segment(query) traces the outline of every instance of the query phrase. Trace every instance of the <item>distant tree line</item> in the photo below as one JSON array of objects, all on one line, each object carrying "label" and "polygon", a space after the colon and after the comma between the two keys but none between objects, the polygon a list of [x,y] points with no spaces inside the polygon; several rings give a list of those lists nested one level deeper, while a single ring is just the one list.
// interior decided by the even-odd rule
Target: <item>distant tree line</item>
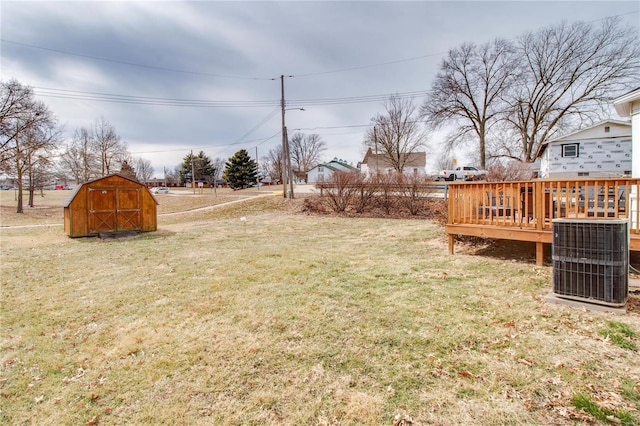
[{"label": "distant tree line", "polygon": [[102,117],[95,122],[93,126],[77,128],[71,141],[64,141],[61,136],[61,130],[56,118],[46,104],[35,99],[32,89],[15,80],[0,83],[0,173],[14,176],[18,187],[17,213],[23,213],[23,192],[26,188],[28,195],[28,205],[33,207],[35,191],[49,185],[59,182],[80,184],[99,177],[118,172],[143,182],[149,181],[154,171],[149,160],[134,157],[128,152],[126,143],[122,141],[115,128]]}]

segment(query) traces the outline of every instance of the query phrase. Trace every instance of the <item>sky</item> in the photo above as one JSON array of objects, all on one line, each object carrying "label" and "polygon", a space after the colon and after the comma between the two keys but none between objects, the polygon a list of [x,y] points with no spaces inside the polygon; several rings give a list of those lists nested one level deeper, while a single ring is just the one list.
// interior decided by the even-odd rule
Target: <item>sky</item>
[{"label": "sky", "polygon": [[[282,119],[280,105],[283,80],[286,108],[285,119],[289,136],[296,132],[319,134],[326,145],[323,160],[338,158],[355,165],[364,158],[363,139],[373,116],[384,112],[383,100],[394,94],[412,94],[416,107],[422,104],[446,52],[467,42],[481,44],[497,38],[513,39],[546,26],[581,20],[591,22],[614,16],[640,33],[640,1],[409,1],[323,1],[251,2],[185,1],[99,1],[4,1],[0,2],[0,76],[3,82],[13,79],[32,87],[37,98],[45,102],[63,127],[63,138],[69,140],[80,127],[90,128],[101,117],[113,125],[132,155],[150,160],[157,177],[162,177],[164,169],[173,170],[191,150],[226,159],[242,148],[260,159],[281,143]],[[441,148],[443,135],[435,133],[428,140],[428,166],[435,167],[434,159]]]}]

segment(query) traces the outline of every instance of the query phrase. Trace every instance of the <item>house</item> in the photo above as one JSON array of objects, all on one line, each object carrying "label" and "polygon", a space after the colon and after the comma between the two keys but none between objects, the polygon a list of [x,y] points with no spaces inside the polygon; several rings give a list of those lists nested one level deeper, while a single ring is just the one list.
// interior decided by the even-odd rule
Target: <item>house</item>
[{"label": "house", "polygon": [[73,237],[93,236],[105,233],[134,232],[142,232],[155,231],[157,227],[157,202],[147,187],[143,184],[120,174],[113,174],[84,183],[75,189],[64,204],[64,229],[68,236]]},{"label": "house", "polygon": [[333,173],[337,171],[346,172],[352,171],[357,172],[356,168],[350,165],[346,161],[336,158],[326,163],[320,164],[314,167],[307,172],[307,183],[311,184],[314,183],[329,181]]},{"label": "house", "polygon": [[[635,143],[636,145],[640,144],[640,87],[639,87],[614,100],[614,106],[618,114],[622,117],[631,118],[631,124],[632,144]],[[639,149],[633,149],[633,177],[640,177],[640,147],[636,147]]]},{"label": "house", "polygon": [[[395,168],[386,154],[373,154],[371,147],[367,151],[363,160],[360,164],[360,171],[370,175],[378,173],[384,173],[393,172]],[[422,175],[424,175],[426,171],[426,152],[414,152],[407,154],[405,153],[401,154],[404,161],[406,159],[403,173],[416,173]]]},{"label": "house", "polygon": [[632,153],[631,126],[629,122],[610,119],[544,143],[540,148],[536,156],[540,161],[540,168],[539,177],[554,179],[588,177],[616,177],[631,176],[632,170]]}]

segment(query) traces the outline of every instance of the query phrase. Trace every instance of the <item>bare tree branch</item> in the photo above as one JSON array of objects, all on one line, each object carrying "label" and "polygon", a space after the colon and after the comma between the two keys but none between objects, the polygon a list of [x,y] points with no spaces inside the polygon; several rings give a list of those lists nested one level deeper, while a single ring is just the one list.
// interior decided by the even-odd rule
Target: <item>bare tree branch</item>
[{"label": "bare tree branch", "polygon": [[426,147],[427,134],[422,124],[418,119],[415,106],[412,99],[399,97],[394,95],[384,102],[385,115],[379,114],[371,119],[372,127],[368,131],[363,145],[380,152],[396,171],[402,172],[407,162],[411,158],[410,154],[417,152]]},{"label": "bare tree branch", "polygon": [[533,161],[541,145],[556,136],[564,129],[574,129],[585,121],[592,121],[599,116],[615,96],[640,82],[640,46],[636,32],[620,26],[619,20],[609,19],[602,22],[599,27],[594,24],[579,22],[548,27],[533,33],[527,33],[518,39],[517,51],[521,59],[519,84],[513,86],[509,96],[510,109],[507,120],[513,132],[518,135],[522,160],[529,162]]},{"label": "bare tree branch", "polygon": [[487,137],[492,126],[499,122],[506,107],[503,96],[516,77],[514,73],[514,49],[512,43],[498,39],[493,42],[478,46],[472,43],[463,44],[460,48],[450,50],[447,58],[443,60],[438,74],[432,85],[431,93],[422,106],[421,113],[432,127],[439,128],[446,124],[456,123],[458,127],[447,139],[450,148],[466,140],[468,135],[474,135],[477,139],[480,168],[486,167],[487,145]]}]

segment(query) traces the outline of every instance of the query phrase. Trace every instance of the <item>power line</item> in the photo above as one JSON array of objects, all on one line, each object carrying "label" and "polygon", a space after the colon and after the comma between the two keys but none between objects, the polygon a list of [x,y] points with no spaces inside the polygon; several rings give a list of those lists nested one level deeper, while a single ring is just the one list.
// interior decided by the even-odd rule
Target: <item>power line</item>
[{"label": "power line", "polygon": [[[88,92],[63,89],[39,87],[33,87],[34,94],[44,97],[118,103],[127,104],[136,104],[162,106],[189,107],[214,108],[259,107],[272,107],[281,105],[281,100],[226,101],[216,100],[169,98],[125,95],[95,92]],[[354,96],[350,97],[297,99],[287,100],[287,106],[313,106],[358,103],[381,102],[392,96],[400,98],[411,98],[427,96],[432,90],[401,92],[386,94]]]},{"label": "power line", "polygon": [[383,62],[372,64],[357,66],[350,67],[339,69],[326,71],[301,74],[296,74],[296,76],[301,77],[306,77],[338,73],[357,70],[379,67],[389,65],[414,61],[420,60],[428,58],[442,55],[448,52],[439,52],[437,53],[428,54],[410,58],[396,60]]},{"label": "power line", "polygon": [[114,59],[65,51],[51,48],[23,43],[5,39],[0,39],[1,42],[36,49],[62,54],[80,57],[90,59],[121,64],[126,65],[171,72],[205,76],[232,79],[249,80],[270,80],[267,78],[252,77],[242,76],[235,76],[211,73],[198,72],[162,67],[136,63]]},{"label": "power line", "polygon": [[44,97],[106,102],[126,104],[135,104],[165,106],[188,107],[202,107],[211,108],[222,107],[226,108],[241,107],[271,107],[279,105],[279,101],[275,100],[255,101],[218,101],[212,100],[190,99],[165,98],[142,96],[137,96],[92,92],[88,92],[54,88],[34,87],[34,94]]},{"label": "power line", "polygon": [[[63,50],[29,44],[0,38],[0,42],[51,52],[107,62],[158,70],[163,71],[187,74],[232,79],[266,81],[278,79],[267,77],[254,77],[200,72],[169,68],[137,63],[102,57],[71,52]],[[297,74],[286,77],[307,77],[339,73],[391,65],[401,63],[416,61],[446,54],[446,52],[438,52],[407,58],[381,62],[371,64],[359,65],[331,70]],[[597,22],[629,15],[638,14],[640,11],[632,11],[592,20],[587,22]]]},{"label": "power line", "polygon": [[237,140],[236,143],[239,143],[243,141],[243,139],[259,128],[263,125],[269,120],[277,113],[279,112],[280,108],[276,108],[269,114],[260,122],[253,127]]}]

